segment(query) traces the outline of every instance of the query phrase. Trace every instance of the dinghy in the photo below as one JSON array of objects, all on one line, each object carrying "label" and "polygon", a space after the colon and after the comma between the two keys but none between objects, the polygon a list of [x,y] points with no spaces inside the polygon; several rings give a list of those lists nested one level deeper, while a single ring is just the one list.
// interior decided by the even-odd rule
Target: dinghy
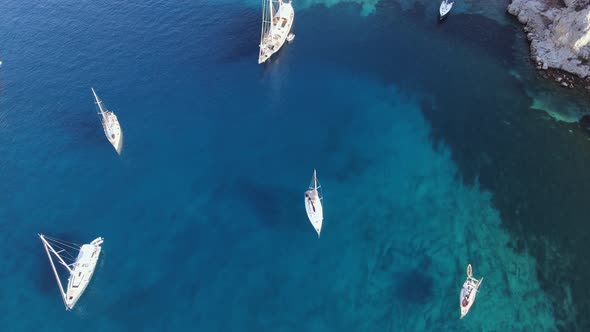
[{"label": "dinghy", "polygon": [[288,3],[281,0],[263,0],[262,25],[260,48],[258,63],[261,64],[267,60],[282,47],[290,33],[294,18],[294,11],[290,1]]},{"label": "dinghy", "polygon": [[291,43],[294,40],[295,36],[294,34],[290,33],[287,37],[287,42]]},{"label": "dinghy", "polygon": [[472,268],[471,264],[468,264],[467,269],[467,278],[463,285],[460,295],[460,299],[461,319],[467,315],[473,304],[475,300],[479,287],[483,281],[483,277],[479,280],[473,278],[472,273]]},{"label": "dinghy", "polygon": [[95,98],[95,101],[98,106],[99,110],[98,115],[99,113],[104,132],[108,140],[112,145],[115,149],[118,154],[122,153],[121,152],[123,139],[122,138],[122,131],[120,126],[116,115],[112,111],[108,111],[104,106],[93,88],[91,89]]},{"label": "dinghy", "polygon": [[312,225],[316,231],[319,237],[320,237],[323,220],[323,215],[322,198],[320,190],[321,188],[317,179],[316,170],[314,169],[313,175],[309,189],[305,193],[305,204],[307,215]]},{"label": "dinghy", "polygon": [[453,6],[454,2],[454,0],[443,0],[440,6],[439,11],[439,16],[440,20],[444,19],[449,13],[451,10]]},{"label": "dinghy", "polygon": [[[43,244],[58,284],[59,288],[66,310],[72,310],[79,299],[84,292],[92,277],[101,251],[101,245],[103,242],[103,238],[99,237],[94,240],[89,244],[79,245],[48,237],[42,234],[38,234]],[[59,262],[69,273],[67,288],[65,291],[53,260],[54,255]],[[77,251],[78,253],[76,258],[72,255],[71,251]],[[66,259],[72,261],[70,264],[66,263]]]}]

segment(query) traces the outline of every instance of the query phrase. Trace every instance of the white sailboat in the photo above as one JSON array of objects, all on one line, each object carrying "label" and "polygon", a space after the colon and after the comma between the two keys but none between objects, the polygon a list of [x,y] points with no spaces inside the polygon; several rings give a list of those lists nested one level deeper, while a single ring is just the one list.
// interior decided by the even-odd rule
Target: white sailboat
[{"label": "white sailboat", "polygon": [[441,3],[439,10],[439,16],[440,20],[444,19],[448,14],[451,10],[453,6],[454,2],[454,0],[443,0]]},{"label": "white sailboat", "polygon": [[111,111],[108,111],[104,106],[102,102],[98,97],[94,89],[92,87],[91,89],[95,98],[95,102],[98,106],[99,110],[98,114],[100,115],[101,122],[106,136],[109,141],[113,146],[119,155],[121,153],[122,145],[123,140],[121,127],[120,127],[117,116]]},{"label": "white sailboat", "polygon": [[285,2],[282,0],[263,0],[262,23],[261,40],[259,45],[260,49],[258,63],[261,64],[267,60],[282,47],[290,33],[291,28],[294,20],[294,10],[290,2]]},{"label": "white sailboat", "polygon": [[[85,290],[92,277],[101,251],[101,245],[103,242],[103,238],[99,237],[94,240],[89,244],[84,244],[82,246],[48,237],[42,234],[38,234],[44,246],[58,284],[59,288],[66,310],[71,310],[75,305]],[[53,255],[57,258],[60,264],[65,267],[69,274],[67,287],[65,291],[53,260]],[[78,254],[75,259],[67,249],[77,250]],[[66,263],[65,259],[73,261],[71,264]]]},{"label": "white sailboat", "polygon": [[466,316],[470,309],[474,303],[479,287],[483,281],[483,277],[479,280],[473,278],[472,273],[472,268],[471,264],[468,264],[467,269],[467,278],[463,285],[460,295],[460,299],[461,319]]},{"label": "white sailboat", "polygon": [[317,233],[319,238],[320,237],[323,220],[323,211],[321,191],[320,192],[321,187],[317,179],[316,170],[314,169],[313,175],[309,189],[305,193],[305,204],[307,215],[310,221]]}]

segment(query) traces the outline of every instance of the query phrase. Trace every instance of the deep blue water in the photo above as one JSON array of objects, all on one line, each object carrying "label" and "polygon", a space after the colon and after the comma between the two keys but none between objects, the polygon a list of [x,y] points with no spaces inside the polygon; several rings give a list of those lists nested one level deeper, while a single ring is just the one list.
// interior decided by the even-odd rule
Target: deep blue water
[{"label": "deep blue water", "polygon": [[[443,24],[436,22],[436,6],[402,8],[396,3],[378,3],[376,12],[363,18],[359,5],[311,6],[296,4],[295,42],[285,47],[267,66],[256,65],[260,15],[257,2],[147,1],[132,4],[127,1],[32,3],[10,0],[0,10],[0,219],[1,260],[0,325],[4,331],[442,331],[545,331],[588,327],[587,308],[573,292],[590,269],[584,262],[577,278],[568,277],[588,231],[581,226],[588,206],[583,203],[590,179],[581,171],[590,167],[590,145],[582,128],[556,121],[531,107],[539,90],[570,101],[572,97],[541,82],[526,59],[522,33],[510,19],[493,20],[462,7]],[[104,236],[103,253],[90,286],[73,311],[65,312],[42,245],[35,235],[40,232],[79,244]],[[324,190],[325,228],[319,241],[306,217],[302,197],[315,167]],[[118,156],[104,137],[89,88],[93,86],[108,108],[117,113],[124,133],[123,155]],[[473,263],[475,275],[486,277],[478,299],[467,318],[459,321],[458,295],[467,263]],[[563,311],[564,304],[577,308],[575,313]],[[498,5],[489,9],[497,17]]]}]

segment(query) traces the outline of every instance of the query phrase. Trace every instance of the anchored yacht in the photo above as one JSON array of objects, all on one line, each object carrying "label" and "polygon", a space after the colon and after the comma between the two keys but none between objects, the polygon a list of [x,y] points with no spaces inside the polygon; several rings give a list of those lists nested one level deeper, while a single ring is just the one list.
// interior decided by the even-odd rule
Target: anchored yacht
[{"label": "anchored yacht", "polygon": [[453,6],[454,2],[454,0],[443,0],[441,3],[439,10],[439,16],[440,20],[444,19],[449,13],[451,10]]},{"label": "anchored yacht", "polygon": [[467,269],[467,278],[463,285],[460,295],[460,299],[461,319],[466,316],[469,311],[474,303],[479,288],[483,280],[483,276],[480,280],[473,278],[472,273],[472,268],[471,264],[468,264]]},{"label": "anchored yacht", "polygon": [[[79,245],[48,237],[42,234],[38,234],[44,246],[56,279],[66,310],[72,310],[79,299],[84,292],[92,277],[101,251],[101,245],[103,242],[103,238],[99,237],[94,240],[89,244]],[[53,260],[54,255],[60,264],[69,272],[68,283],[65,291]],[[70,252],[71,250],[78,251],[76,259]],[[74,260],[69,265],[65,260]]]},{"label": "anchored yacht", "polygon": [[258,63],[261,64],[268,60],[269,58],[281,48],[287,39],[293,40],[294,36],[290,34],[294,18],[294,10],[290,2],[285,2],[281,0],[263,0],[262,25],[260,48]]},{"label": "anchored yacht", "polygon": [[305,193],[305,206],[307,215],[312,225],[316,231],[320,238],[323,220],[323,215],[322,196],[320,191],[321,187],[317,179],[316,171],[314,168],[313,176],[310,185],[308,189]]},{"label": "anchored yacht", "polygon": [[100,115],[101,122],[106,136],[108,140],[120,155],[122,147],[123,140],[121,127],[120,127],[117,116],[113,112],[106,109],[93,88],[91,89],[95,98],[95,101],[98,106],[99,110],[98,114]]}]

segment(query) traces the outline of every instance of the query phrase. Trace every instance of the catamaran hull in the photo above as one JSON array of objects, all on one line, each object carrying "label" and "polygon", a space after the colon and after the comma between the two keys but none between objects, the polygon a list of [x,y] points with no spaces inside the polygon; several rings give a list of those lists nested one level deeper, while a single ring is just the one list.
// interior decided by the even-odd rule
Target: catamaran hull
[{"label": "catamaran hull", "polygon": [[[278,20],[277,25],[271,25],[271,28],[265,37],[261,42],[258,63],[261,64],[265,62],[269,59],[283,47],[292,28],[294,17],[294,11],[290,2],[288,3],[282,3],[275,16]],[[280,24],[284,18],[285,21],[284,26]]]}]

